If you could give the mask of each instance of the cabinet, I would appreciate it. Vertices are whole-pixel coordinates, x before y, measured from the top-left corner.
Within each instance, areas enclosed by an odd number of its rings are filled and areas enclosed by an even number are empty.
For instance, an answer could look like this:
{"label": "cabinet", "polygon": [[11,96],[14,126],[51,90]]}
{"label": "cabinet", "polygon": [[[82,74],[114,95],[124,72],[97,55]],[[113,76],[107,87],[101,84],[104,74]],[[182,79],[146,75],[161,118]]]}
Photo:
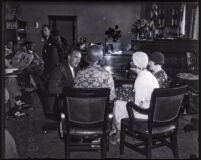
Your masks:
{"label": "cabinet", "polygon": [[185,68],[187,67],[186,60],[186,52],[191,52],[196,53],[197,57],[199,54],[199,41],[197,40],[178,39],[176,40],[155,40],[151,41],[147,40],[143,41],[136,40],[132,40],[131,45],[132,43],[132,50],[135,51],[143,51],[147,53],[149,55],[155,51],[159,51],[163,53],[165,56],[165,63],[163,67],[167,74],[171,76],[171,77],[175,77],[176,74],[180,72],[185,72]]}
{"label": "cabinet", "polygon": [[121,55],[109,55],[105,54],[104,59],[105,59],[105,63],[104,67],[111,72],[114,78],[119,79],[127,79],[132,77],[129,74],[129,64],[131,60],[132,53],[136,51],[142,51],[148,54],[148,56],[154,52],[155,51],[159,51],[163,53],[165,57],[165,63],[163,66],[164,69],[170,77],[175,78],[176,74],[182,72],[187,72],[187,65],[186,54],[187,52],[191,52],[196,53],[196,56],[200,56],[199,55],[199,41],[197,40],[161,40],[149,41],[147,40],[143,41],[137,40],[133,40],[132,43],[132,52],[126,53],[128,52],[123,51]]}
{"label": "cabinet", "polygon": [[15,17],[14,19],[10,20],[6,20],[5,25],[5,42],[7,43],[9,41],[17,42],[22,43],[26,41],[27,31],[27,22],[20,20]]}

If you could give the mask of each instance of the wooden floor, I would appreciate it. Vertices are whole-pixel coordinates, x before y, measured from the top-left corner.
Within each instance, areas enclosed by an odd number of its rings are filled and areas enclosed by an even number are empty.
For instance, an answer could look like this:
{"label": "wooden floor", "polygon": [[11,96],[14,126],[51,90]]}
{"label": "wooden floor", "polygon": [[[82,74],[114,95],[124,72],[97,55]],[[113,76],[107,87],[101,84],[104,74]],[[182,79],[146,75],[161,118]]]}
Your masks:
{"label": "wooden floor", "polygon": [[[49,121],[44,116],[42,107],[40,102],[36,93],[32,93],[31,96],[32,101],[32,105],[35,109],[31,111],[26,112],[30,115],[26,117],[21,117],[15,120],[6,120],[6,126],[16,141],[18,151],[20,158],[49,158],[64,159],[64,145],[62,141],[59,136],[58,131],[54,131],[44,134],[41,130],[44,123]],[[178,140],[179,142],[179,155],[181,159],[186,159],[192,154],[198,155],[198,131],[192,131],[188,133],[184,133],[183,128],[186,124],[189,124],[191,119],[192,115],[183,115],[180,117],[179,124]],[[153,159],[173,159],[173,155],[170,149],[166,147],[161,147],[153,150],[152,154]],[[86,158],[91,159],[100,158],[100,152],[74,152],[71,154],[71,158],[75,158],[79,159],[82,158]],[[129,149],[125,147],[125,153],[121,158],[130,159],[144,159],[145,157],[140,154]],[[119,145],[114,145],[110,144],[109,152],[107,154],[107,158],[120,158],[119,149]]]}

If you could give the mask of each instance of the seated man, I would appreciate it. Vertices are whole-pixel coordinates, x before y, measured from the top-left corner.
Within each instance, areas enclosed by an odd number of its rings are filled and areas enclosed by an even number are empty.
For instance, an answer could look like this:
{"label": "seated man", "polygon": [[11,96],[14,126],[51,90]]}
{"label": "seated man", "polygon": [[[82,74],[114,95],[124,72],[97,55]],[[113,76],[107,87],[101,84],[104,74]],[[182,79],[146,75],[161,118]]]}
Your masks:
{"label": "seated man", "polygon": [[81,59],[81,55],[80,51],[76,50],[77,49],[72,49],[69,54],[68,56],[68,60],[67,62],[63,62],[56,67],[53,71],[49,79],[48,80],[48,92],[51,93],[62,93],[62,89],[65,87],[73,87],[73,86],[75,75],[78,72],[79,68],[79,66],[78,68]]}
{"label": "seated man", "polygon": [[[135,52],[132,57],[131,65],[131,69],[137,74],[137,77],[134,84],[135,100],[135,104],[143,108],[149,108],[152,93],[155,88],[159,88],[159,85],[157,79],[150,72],[146,70],[146,68],[148,64],[148,56],[143,52]],[[116,135],[115,139],[110,143],[115,144],[120,141],[120,137],[121,119],[126,117],[127,119],[128,115],[126,107],[127,101],[117,100],[114,105],[113,113],[114,117],[113,121],[117,131],[112,131],[113,133],[117,132]],[[137,112],[138,111],[134,111],[134,115],[136,119],[140,119],[145,120],[149,117],[148,116]]]}
{"label": "seated man", "polygon": [[[79,68],[78,67],[79,64],[81,59],[81,53],[78,51],[74,49],[72,49],[69,54],[68,56],[68,60],[69,61],[60,63],[57,67],[56,66],[50,75],[49,73],[49,76],[47,80],[47,89],[41,82],[40,88],[43,93],[58,94],[62,93],[64,87],[73,87],[74,79],[75,75],[77,72]],[[58,101],[58,105],[56,106],[60,106],[58,108],[54,108],[55,97],[48,97],[48,101],[49,105],[48,108],[49,112],[57,114],[54,109],[56,109],[59,113],[62,109],[62,101],[60,100]],[[39,96],[43,96],[42,94]]]}
{"label": "seated man", "polygon": [[158,81],[160,88],[167,88],[168,86],[168,77],[166,73],[162,68],[162,66],[164,63],[165,58],[163,54],[160,52],[154,52],[149,58],[149,69],[154,75]]}
{"label": "seated man", "polygon": [[[47,80],[48,83],[47,88],[47,92],[50,93],[54,94],[58,94],[62,93],[64,87],[70,88],[73,87],[74,81],[75,76],[79,69],[79,65],[81,58],[82,55],[81,54],[77,49],[72,48],[67,58],[68,58],[66,62],[64,61],[61,62],[52,72]],[[49,97],[48,100],[49,104],[50,104],[48,109],[52,112],[54,112],[54,106],[55,98],[53,97]],[[62,105],[62,100],[59,100],[58,103],[59,108],[57,108],[58,113],[59,112],[63,110]],[[77,139],[73,137],[71,137],[71,140],[74,142],[80,141],[80,139]]]}
{"label": "seated man", "polygon": [[88,48],[88,52],[86,58],[87,63],[88,61],[89,66],[78,72],[75,78],[75,82],[74,87],[77,88],[110,88],[110,99],[111,103],[113,101],[115,97],[115,93],[114,82],[112,75],[106,70],[100,66],[100,63],[103,57],[103,52],[102,48],[96,45],[94,45]]}

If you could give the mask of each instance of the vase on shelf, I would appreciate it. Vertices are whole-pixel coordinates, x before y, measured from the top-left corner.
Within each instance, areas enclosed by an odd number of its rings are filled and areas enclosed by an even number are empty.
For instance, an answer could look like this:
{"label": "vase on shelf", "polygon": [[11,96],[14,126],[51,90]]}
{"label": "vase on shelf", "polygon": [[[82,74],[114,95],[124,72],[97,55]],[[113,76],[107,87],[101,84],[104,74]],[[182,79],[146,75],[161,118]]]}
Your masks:
{"label": "vase on shelf", "polygon": [[106,47],[108,52],[116,52],[121,50],[121,44],[120,40],[115,41],[111,40],[107,40],[106,43]]}

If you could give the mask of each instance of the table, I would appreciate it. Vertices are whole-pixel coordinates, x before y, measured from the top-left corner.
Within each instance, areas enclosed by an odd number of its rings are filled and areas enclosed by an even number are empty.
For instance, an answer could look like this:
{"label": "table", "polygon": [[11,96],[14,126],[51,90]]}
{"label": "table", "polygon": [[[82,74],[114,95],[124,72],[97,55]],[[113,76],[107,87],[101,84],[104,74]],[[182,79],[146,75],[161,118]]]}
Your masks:
{"label": "table", "polygon": [[199,75],[197,75],[190,73],[180,73],[175,76],[179,79],[180,83],[189,85],[191,87],[196,91],[200,90],[199,89]]}
{"label": "table", "polygon": [[[186,98],[184,98],[184,104],[185,104],[184,109],[185,107],[188,113],[192,112],[189,110],[194,110],[194,112],[197,112],[197,106],[194,101],[199,100],[199,75],[197,75],[190,73],[180,73],[175,76],[178,78],[180,84],[185,84],[183,85],[187,84],[189,87],[188,92],[186,96]],[[192,99],[195,97],[197,99]],[[186,104],[185,103],[185,101],[187,101]]]}
{"label": "table", "polygon": [[13,77],[11,78],[15,77],[14,78],[18,77],[18,75],[22,72],[18,71],[16,71],[9,73],[5,73],[5,76],[4,74],[5,78],[10,78]]}

